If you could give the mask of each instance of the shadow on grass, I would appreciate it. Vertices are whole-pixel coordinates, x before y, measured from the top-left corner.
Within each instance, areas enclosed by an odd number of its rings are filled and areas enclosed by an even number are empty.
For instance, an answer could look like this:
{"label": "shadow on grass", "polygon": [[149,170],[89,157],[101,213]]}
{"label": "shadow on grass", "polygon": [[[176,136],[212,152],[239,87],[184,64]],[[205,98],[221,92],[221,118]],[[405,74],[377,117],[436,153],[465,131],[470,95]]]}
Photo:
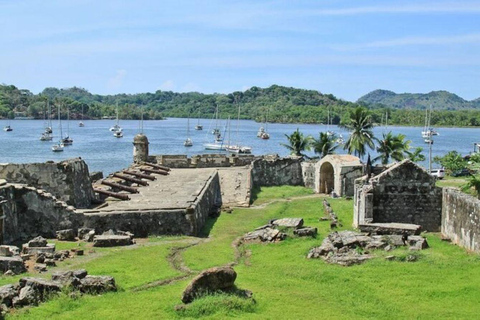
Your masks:
{"label": "shadow on grass", "polygon": [[216,216],[210,216],[205,223],[204,227],[202,229],[199,234],[199,237],[202,238],[208,238],[209,235],[213,227],[218,219],[219,215],[214,215]]}
{"label": "shadow on grass", "polygon": [[256,186],[258,187],[253,187],[251,190],[251,192],[250,205],[254,203],[258,198],[258,195],[261,191],[261,187]]}

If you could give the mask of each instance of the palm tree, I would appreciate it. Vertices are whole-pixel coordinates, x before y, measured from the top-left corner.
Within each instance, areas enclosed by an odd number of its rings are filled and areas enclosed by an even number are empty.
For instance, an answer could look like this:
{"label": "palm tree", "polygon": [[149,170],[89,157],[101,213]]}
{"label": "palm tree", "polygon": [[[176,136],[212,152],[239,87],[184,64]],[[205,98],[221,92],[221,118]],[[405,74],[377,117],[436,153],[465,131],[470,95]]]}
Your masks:
{"label": "palm tree", "polygon": [[365,108],[361,107],[357,107],[349,112],[349,118],[347,123],[340,125],[344,128],[351,132],[349,137],[344,146],[344,149],[350,154],[354,153],[361,158],[366,154],[366,148],[374,149],[373,125],[370,112]]}
{"label": "palm tree", "polygon": [[413,162],[420,162],[425,161],[426,158],[425,157],[422,153],[423,149],[422,147],[417,147],[413,152],[407,151],[406,152],[408,156],[409,159]]}
{"label": "palm tree", "polygon": [[312,138],[311,141],[311,147],[315,153],[320,155],[320,158],[322,158],[329,154],[333,154],[335,150],[339,146],[336,140],[335,136],[329,134],[325,132],[320,132],[319,135],[319,139]]}
{"label": "palm tree", "polygon": [[281,143],[281,145],[287,147],[285,148],[289,149],[291,154],[293,155],[300,156],[304,156],[303,151],[310,150],[310,143],[311,137],[304,137],[304,136],[301,132],[300,133],[298,127],[296,131],[295,131],[290,135],[285,134],[289,142],[289,144],[285,144]]}
{"label": "palm tree", "polygon": [[480,177],[474,176],[473,175],[469,177],[466,185],[462,186],[462,191],[467,192],[472,188],[474,188],[476,194],[478,199],[480,199]]}
{"label": "palm tree", "polygon": [[393,135],[391,131],[386,134],[384,132],[382,141],[377,139],[379,145],[376,150],[380,154],[373,160],[375,161],[381,159],[382,164],[386,165],[391,158],[397,161],[400,161],[404,159],[406,154],[410,147],[409,144],[412,142],[409,140],[405,140],[405,135],[401,134]]}

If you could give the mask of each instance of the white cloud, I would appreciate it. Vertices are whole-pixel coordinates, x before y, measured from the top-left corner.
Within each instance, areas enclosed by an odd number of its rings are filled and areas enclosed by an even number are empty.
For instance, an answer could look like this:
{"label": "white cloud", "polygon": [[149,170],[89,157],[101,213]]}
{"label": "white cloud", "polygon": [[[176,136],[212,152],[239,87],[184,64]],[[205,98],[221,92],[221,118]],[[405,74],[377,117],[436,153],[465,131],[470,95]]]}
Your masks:
{"label": "white cloud", "polygon": [[441,45],[464,44],[480,44],[480,34],[469,34],[465,35],[448,36],[440,37],[410,37],[400,38],[382,41],[376,41],[367,43],[363,43],[350,45],[335,45],[331,48],[342,50],[353,50],[365,48],[373,48],[392,47],[403,46],[416,45],[414,46],[423,45]]}
{"label": "white cloud", "polygon": [[167,80],[161,84],[158,89],[158,90],[165,91],[174,91],[176,86],[175,85],[173,80]]}
{"label": "white cloud", "polygon": [[476,14],[480,13],[480,3],[465,3],[451,2],[441,3],[435,2],[433,3],[427,3],[410,5],[388,6],[373,6],[333,9],[310,10],[309,12],[301,11],[303,14],[312,15],[316,15],[331,16],[336,15],[340,16],[351,15],[376,14],[398,14],[405,13],[412,14],[419,13],[417,14],[430,13],[457,13]]}
{"label": "white cloud", "polygon": [[116,71],[116,75],[112,77],[108,80],[107,86],[110,90],[114,89],[118,89],[122,86],[123,82],[124,79],[127,73],[126,70],[122,69]]}

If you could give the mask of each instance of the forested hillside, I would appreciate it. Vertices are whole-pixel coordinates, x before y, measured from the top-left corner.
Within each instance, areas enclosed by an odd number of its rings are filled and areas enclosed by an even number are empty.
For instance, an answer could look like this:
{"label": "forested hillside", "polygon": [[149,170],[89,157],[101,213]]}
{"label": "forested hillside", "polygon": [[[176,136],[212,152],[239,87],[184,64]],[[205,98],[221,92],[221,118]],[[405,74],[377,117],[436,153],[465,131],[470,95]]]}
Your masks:
{"label": "forested hillside", "polygon": [[375,90],[363,96],[356,101],[359,103],[363,103],[375,107],[383,106],[400,109],[423,109],[427,108],[431,105],[436,110],[448,110],[471,109],[480,108],[480,98],[472,101],[468,101],[452,93],[445,91],[435,91],[425,94],[417,94],[407,93],[397,94],[391,91],[385,90]]}
{"label": "forested hillside", "polygon": [[[238,91],[228,94],[205,94],[196,92],[180,93],[159,90],[153,93],[102,95],[93,94],[84,89],[76,87],[63,89],[53,88],[46,88],[39,94],[33,94],[29,90],[19,89],[12,85],[0,85],[0,118],[13,118],[16,111],[43,120],[48,104],[51,108],[51,115],[56,117],[57,107],[61,106],[62,115],[64,119],[69,109],[71,119],[81,118],[83,109],[84,119],[99,119],[105,116],[115,117],[117,105],[121,119],[139,119],[142,112],[145,119],[160,119],[168,117],[212,118],[217,105],[221,118],[236,118],[240,106],[240,118],[261,121],[292,123],[327,123],[329,113],[332,124],[339,124],[346,118],[350,109],[362,105],[372,110],[374,123],[380,124],[385,122],[387,112],[390,125],[423,126],[425,117],[424,108],[432,104],[434,108],[431,123],[435,126],[480,126],[480,99],[468,102],[457,96],[443,91],[438,91],[423,95],[396,94],[390,91],[377,90],[361,98],[358,103],[349,102],[337,98],[331,94],[323,94],[318,91],[292,88],[273,85],[267,88],[253,87],[243,92]],[[384,101],[398,101],[387,105]],[[451,109],[463,109],[461,111]]]}

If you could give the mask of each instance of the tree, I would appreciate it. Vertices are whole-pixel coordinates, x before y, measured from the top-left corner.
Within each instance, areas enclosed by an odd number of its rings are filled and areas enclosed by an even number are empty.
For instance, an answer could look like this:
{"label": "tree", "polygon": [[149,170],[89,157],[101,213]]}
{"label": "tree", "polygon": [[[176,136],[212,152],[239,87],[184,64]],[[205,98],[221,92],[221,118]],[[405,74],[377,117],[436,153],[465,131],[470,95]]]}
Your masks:
{"label": "tree", "polygon": [[417,147],[413,152],[407,151],[406,150],[407,156],[412,162],[420,162],[425,161],[426,158],[425,157],[422,153],[423,149],[422,147]]}
{"label": "tree", "polygon": [[471,189],[473,188],[478,199],[480,199],[480,177],[472,175],[468,178],[467,185],[466,183],[463,187],[462,185],[462,191],[467,192]]}
{"label": "tree", "polygon": [[434,157],[434,162],[441,164],[445,169],[451,173],[451,172],[463,169],[467,166],[467,163],[463,157],[456,151],[449,151],[445,156],[441,157],[438,156]]}
{"label": "tree", "polygon": [[394,136],[391,131],[386,134],[384,132],[382,141],[377,139],[379,144],[376,150],[380,154],[373,160],[376,161],[380,159],[382,164],[386,165],[391,158],[397,161],[400,161],[404,159],[406,154],[410,147],[409,144],[412,142],[409,140],[405,140],[405,135],[401,134],[395,135]]}
{"label": "tree", "polygon": [[280,144],[290,150],[290,153],[293,155],[300,156],[304,156],[303,152],[307,150],[310,150],[310,143],[311,137],[304,137],[304,136],[301,132],[300,133],[298,127],[296,131],[295,131],[290,135],[285,134],[289,142],[289,144],[284,144],[282,143]]}
{"label": "tree", "polygon": [[358,107],[354,109],[349,111],[349,116],[341,126],[351,132],[349,137],[344,146],[344,149],[350,154],[354,153],[356,155],[361,158],[366,154],[366,148],[374,149],[374,140],[373,142],[374,137],[372,129],[373,129],[373,125],[369,111],[365,108],[361,107]]}
{"label": "tree", "polygon": [[311,144],[311,148],[315,153],[320,155],[320,158],[322,158],[329,154],[333,154],[335,150],[339,146],[334,135],[330,135],[325,132],[321,132],[319,133],[319,137],[318,139],[312,138],[310,144]]}

